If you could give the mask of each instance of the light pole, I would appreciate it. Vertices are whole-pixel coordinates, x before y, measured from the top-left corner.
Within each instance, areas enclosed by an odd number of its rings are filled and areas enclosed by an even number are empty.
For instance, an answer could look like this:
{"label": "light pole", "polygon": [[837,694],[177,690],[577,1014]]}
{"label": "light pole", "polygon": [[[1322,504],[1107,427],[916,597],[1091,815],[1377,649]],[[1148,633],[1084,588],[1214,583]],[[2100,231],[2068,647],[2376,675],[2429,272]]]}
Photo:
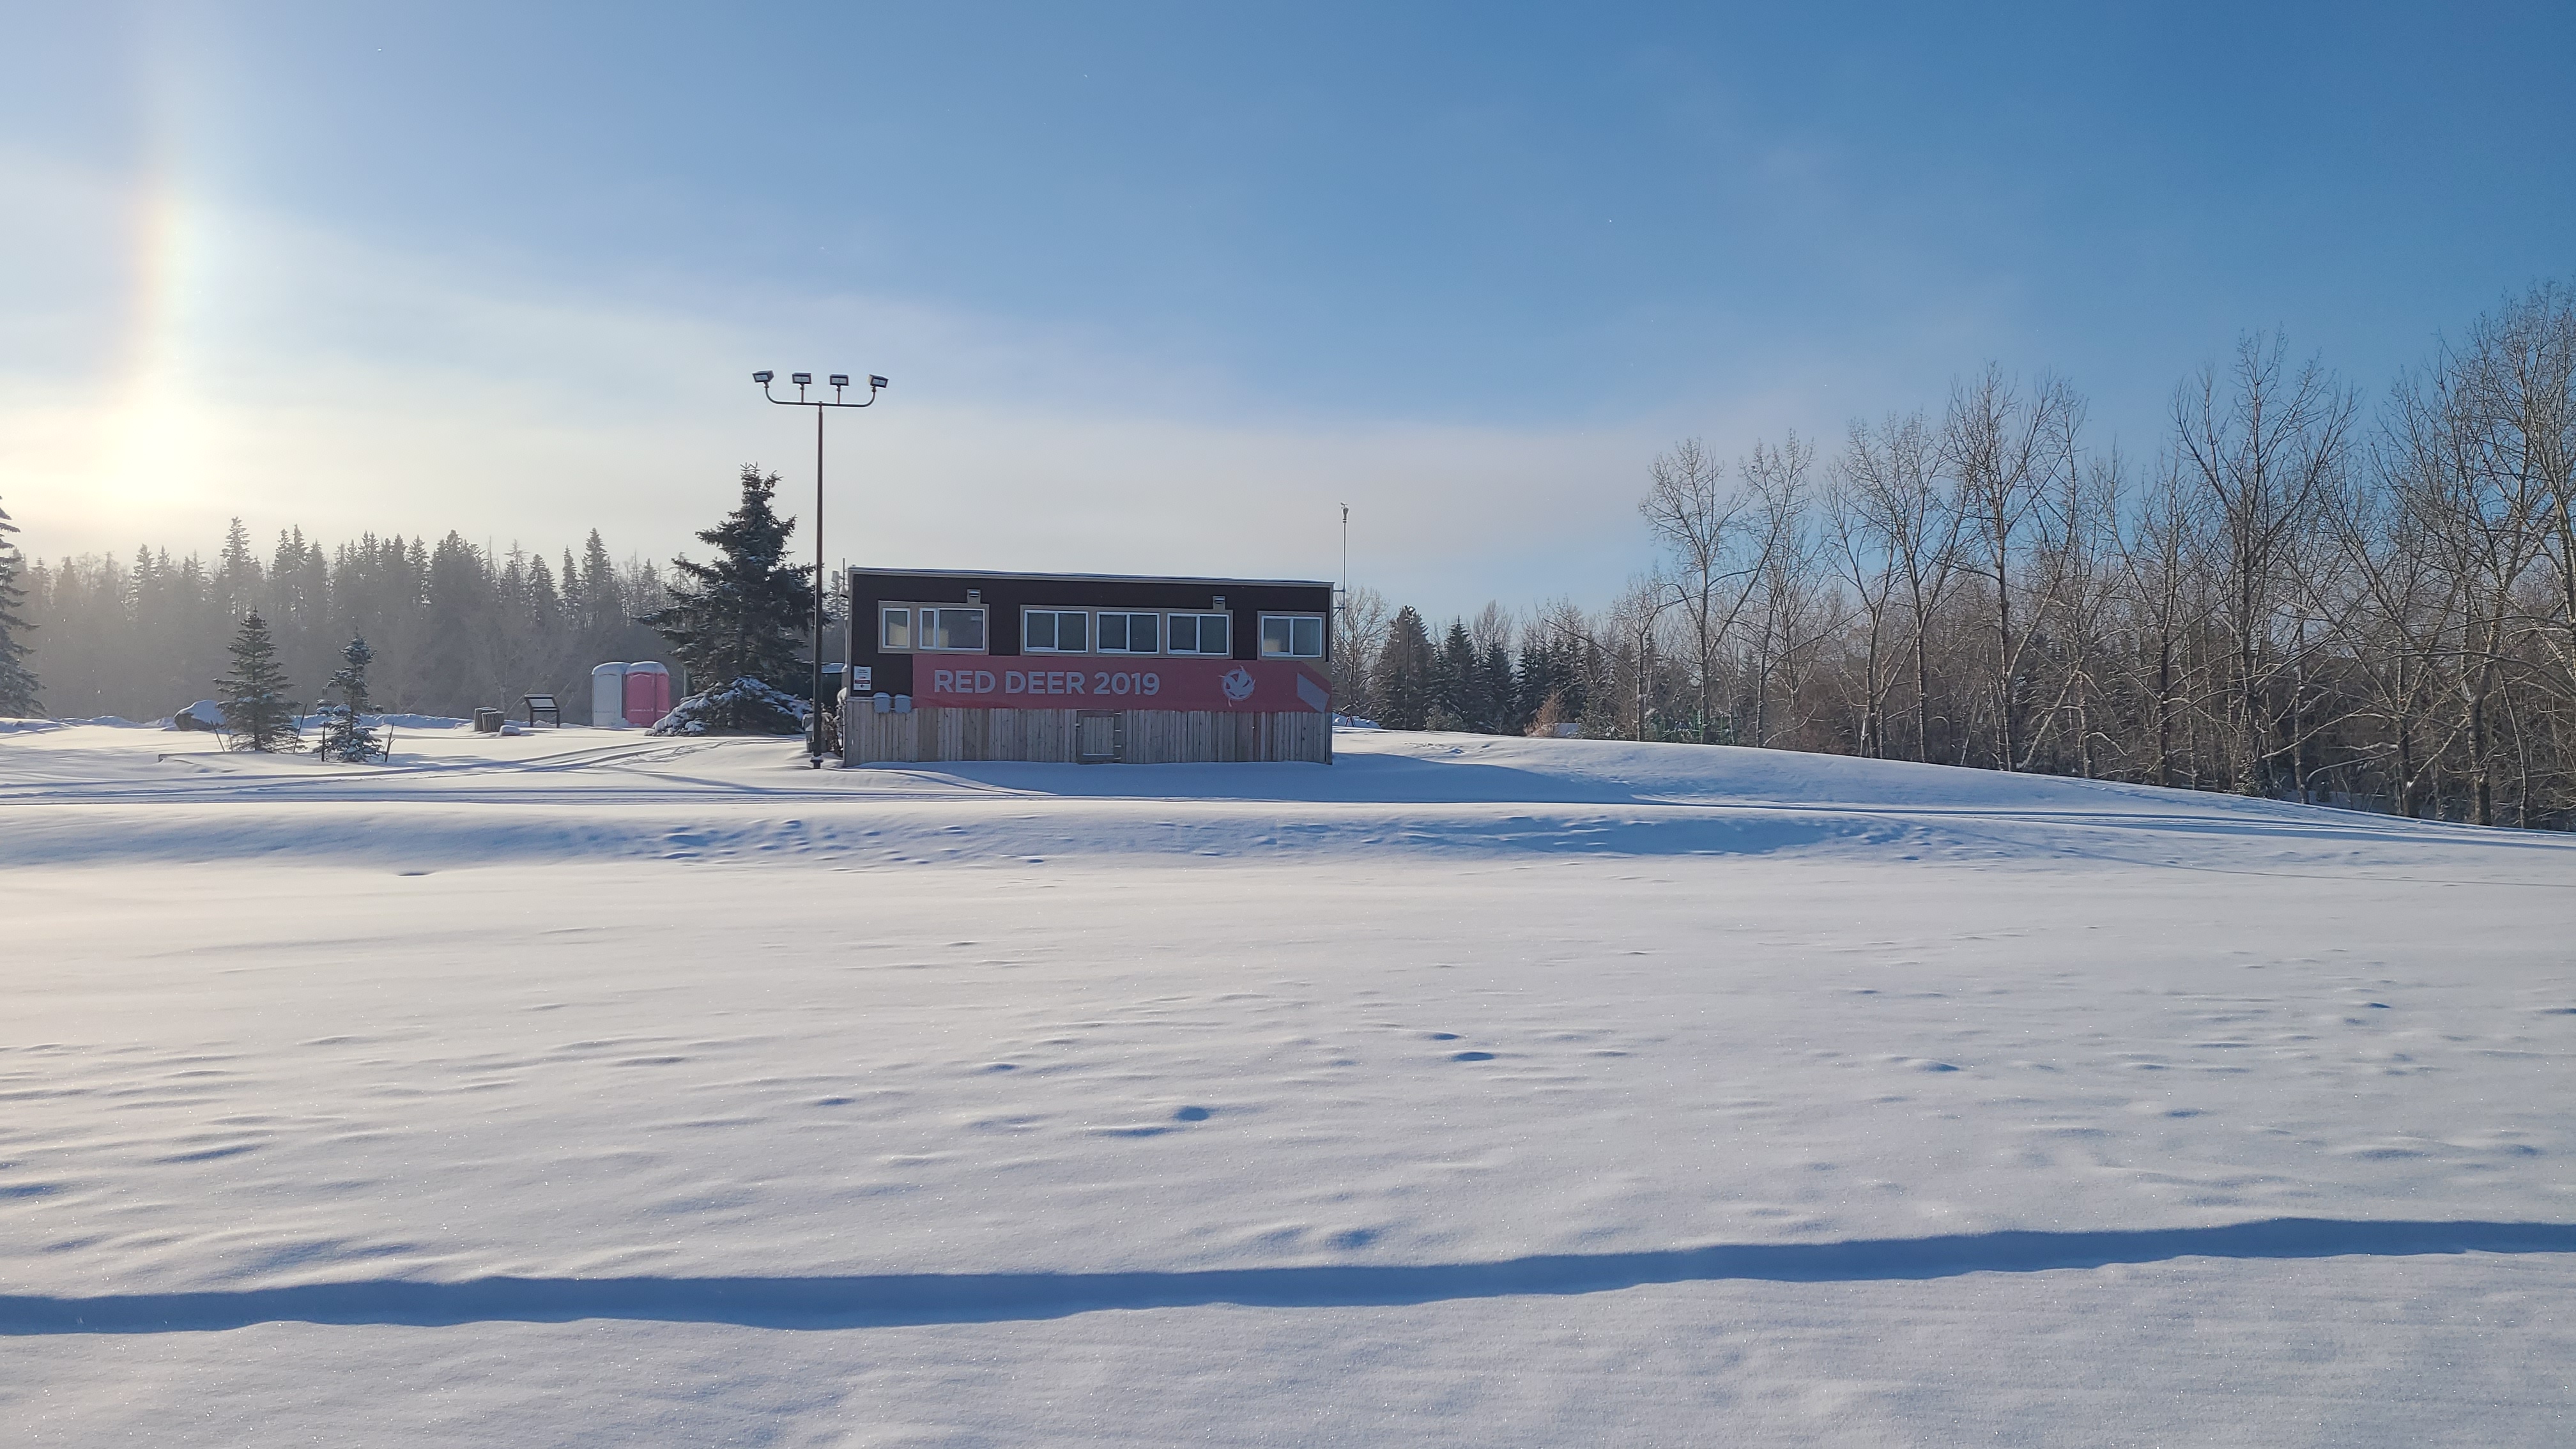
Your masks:
{"label": "light pole", "polygon": [[848,375],[834,374],[827,379],[835,398],[828,400],[806,398],[813,374],[794,372],[789,379],[799,394],[794,400],[777,398],[770,390],[775,373],[764,369],[751,375],[770,403],[787,406],[803,406],[815,409],[816,435],[816,502],[813,523],[816,563],[813,583],[815,603],[812,640],[811,723],[808,764],[818,770],[824,756],[822,666],[825,584],[823,539],[824,409],[868,407],[888,382],[884,376],[868,376],[868,398],[859,402],[844,401],[843,392],[851,385]]}

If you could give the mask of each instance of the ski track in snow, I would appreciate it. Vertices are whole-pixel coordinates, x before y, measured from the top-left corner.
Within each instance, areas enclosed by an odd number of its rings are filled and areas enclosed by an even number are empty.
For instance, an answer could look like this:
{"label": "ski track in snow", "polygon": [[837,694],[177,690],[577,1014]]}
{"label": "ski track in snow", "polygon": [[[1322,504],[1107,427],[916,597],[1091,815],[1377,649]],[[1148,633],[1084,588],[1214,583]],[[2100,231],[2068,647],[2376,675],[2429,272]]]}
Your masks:
{"label": "ski track in snow", "polygon": [[811,772],[792,741],[661,741],[623,733],[402,736],[389,769],[218,755],[205,737],[83,726],[0,738],[0,859],[11,1006],[0,1057],[0,1437],[31,1444],[187,1443],[2563,1443],[2576,1269],[2575,842],[2178,792],[1756,751],[1360,732],[1334,766],[917,767]]}

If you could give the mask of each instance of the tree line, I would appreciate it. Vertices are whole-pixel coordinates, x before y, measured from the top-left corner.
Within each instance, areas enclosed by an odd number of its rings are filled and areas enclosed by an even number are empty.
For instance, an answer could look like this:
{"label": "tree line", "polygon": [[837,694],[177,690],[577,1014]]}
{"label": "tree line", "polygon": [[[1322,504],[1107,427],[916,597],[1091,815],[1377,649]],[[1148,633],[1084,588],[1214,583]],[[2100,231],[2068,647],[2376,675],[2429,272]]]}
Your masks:
{"label": "tree line", "polygon": [[[321,708],[354,638],[366,640],[374,666],[372,708],[459,717],[477,706],[507,706],[527,693],[554,693],[571,722],[588,718],[590,668],[601,661],[672,660],[661,637],[637,619],[669,603],[663,568],[652,560],[613,559],[597,530],[557,560],[516,547],[492,551],[451,532],[440,540],[369,535],[328,547],[293,527],[263,557],[237,519],[211,561],[147,546],[128,559],[98,555],[0,563],[0,612],[12,575],[22,598],[14,631],[0,620],[0,639],[14,639],[46,709],[58,716],[154,719],[217,693],[244,617],[261,616],[287,700]],[[37,713],[33,687],[14,712]]]}
{"label": "tree line", "polygon": [[2253,337],[2176,386],[2156,452],[2142,462],[2087,435],[2085,398],[2063,377],[2019,381],[1993,365],[1955,385],[1943,406],[1858,421],[1830,448],[1790,433],[1730,461],[1687,439],[1650,461],[1640,511],[1658,556],[1606,610],[1560,601],[1519,619],[1494,606],[1440,630],[1362,587],[1340,599],[1334,682],[1343,707],[1392,727],[1555,732],[1799,749],[2216,790],[2490,824],[2568,829],[2576,814],[2576,295],[2553,283],[2504,302],[2368,400],[2317,361],[2293,359],[2282,337]]}
{"label": "tree line", "polygon": [[[1954,385],[1943,405],[1854,422],[1831,447],[1789,432],[1729,460],[1687,439],[1649,461],[1639,510],[1656,557],[1606,609],[1559,600],[1520,616],[1493,605],[1440,627],[1363,586],[1340,594],[1332,666],[1339,707],[1392,727],[1554,733],[1797,749],[2219,790],[2490,824],[2569,828],[2576,805],[2576,295],[2553,283],[2505,301],[2369,398],[2277,337],[2252,337],[2175,387],[2156,449],[2142,461],[2088,434],[2086,399],[2063,377],[2018,380],[1992,365]],[[327,550],[291,529],[262,560],[237,522],[211,565],[161,552],[26,563],[0,513],[0,712],[34,713],[37,685],[55,714],[154,717],[210,692],[240,615],[263,614],[285,673],[318,695],[356,637],[373,648],[380,706],[449,714],[549,689],[582,718],[591,663],[649,657],[732,673],[774,666],[810,584],[782,555],[789,522],[766,511],[775,478],[745,469],[743,508],[703,539],[719,548],[717,566],[613,562],[595,531],[578,558],[371,536]]]}
{"label": "tree line", "polygon": [[[281,730],[295,714],[336,711],[345,731],[365,709],[462,717],[476,706],[510,706],[524,694],[554,694],[568,723],[589,720],[589,670],[600,662],[653,660],[706,684],[752,677],[803,695],[813,571],[785,559],[795,522],[772,511],[777,474],[744,467],[737,510],[696,537],[715,548],[714,561],[613,559],[597,530],[554,565],[540,552],[480,548],[453,531],[440,540],[368,535],[329,549],[290,528],[263,559],[236,518],[210,566],[201,556],[143,547],[128,561],[104,554],[29,563],[8,546],[16,526],[0,511],[0,716],[50,711],[60,717],[158,719],[202,698],[230,699]],[[844,589],[827,589],[825,659],[836,659]]]}

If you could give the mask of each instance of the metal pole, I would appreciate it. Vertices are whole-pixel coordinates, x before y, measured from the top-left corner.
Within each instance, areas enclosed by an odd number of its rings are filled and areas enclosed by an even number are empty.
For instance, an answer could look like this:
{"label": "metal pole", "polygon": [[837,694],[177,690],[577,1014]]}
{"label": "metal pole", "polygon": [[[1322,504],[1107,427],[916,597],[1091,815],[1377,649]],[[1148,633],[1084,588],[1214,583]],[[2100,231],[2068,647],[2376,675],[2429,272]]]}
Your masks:
{"label": "metal pole", "polygon": [[810,686],[812,716],[809,743],[809,765],[820,769],[825,751],[823,717],[823,654],[827,581],[823,535],[825,478],[825,433],[823,408],[867,408],[888,384],[883,376],[871,374],[866,377],[869,390],[866,400],[854,403],[842,399],[849,377],[833,373],[828,381],[834,392],[833,400],[809,399],[806,394],[811,374],[798,373],[792,378],[798,394],[794,400],[777,398],[771,390],[775,372],[763,370],[752,373],[752,380],[762,388],[765,399],[775,405],[813,407],[816,411],[816,499],[813,521],[815,549],[814,600]]}
{"label": "metal pole", "polygon": [[812,705],[810,767],[819,771],[824,751],[822,680],[823,676],[824,592],[825,585],[823,537],[824,482],[824,410],[818,406],[815,410],[817,466],[817,486],[814,526],[816,566],[813,584],[815,605],[811,652],[812,677],[811,694]]}

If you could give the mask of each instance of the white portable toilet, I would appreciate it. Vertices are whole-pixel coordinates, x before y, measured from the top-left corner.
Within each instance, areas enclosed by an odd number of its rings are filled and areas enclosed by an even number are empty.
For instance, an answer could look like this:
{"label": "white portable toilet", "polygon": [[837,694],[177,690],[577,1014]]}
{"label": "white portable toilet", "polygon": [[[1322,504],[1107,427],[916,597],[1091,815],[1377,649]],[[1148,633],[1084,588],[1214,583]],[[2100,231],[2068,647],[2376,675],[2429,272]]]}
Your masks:
{"label": "white portable toilet", "polygon": [[630,666],[619,662],[597,664],[592,671],[592,689],[591,722],[595,727],[623,727],[625,723],[625,691],[624,678]]}

